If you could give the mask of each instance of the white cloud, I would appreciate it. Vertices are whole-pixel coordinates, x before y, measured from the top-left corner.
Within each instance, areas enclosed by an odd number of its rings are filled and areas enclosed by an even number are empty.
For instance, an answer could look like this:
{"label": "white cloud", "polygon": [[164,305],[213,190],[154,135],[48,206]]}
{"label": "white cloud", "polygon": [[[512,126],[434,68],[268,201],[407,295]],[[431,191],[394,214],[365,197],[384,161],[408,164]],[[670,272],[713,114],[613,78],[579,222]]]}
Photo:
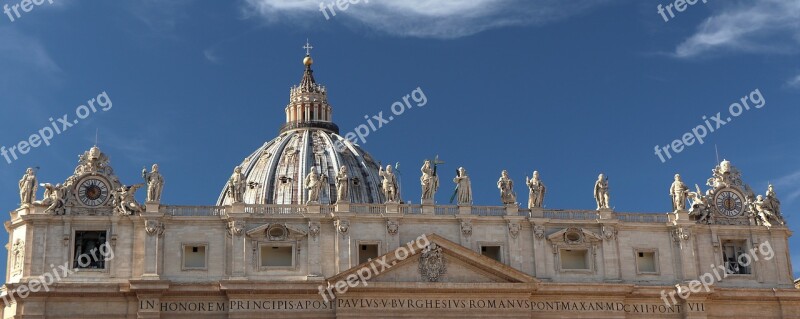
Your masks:
{"label": "white cloud", "polygon": [[793,78],[789,79],[786,84],[787,86],[795,88],[800,88],[800,75],[798,75]]}
{"label": "white cloud", "polygon": [[[787,203],[792,202],[798,198],[800,198],[800,170],[794,172],[779,178],[773,182],[775,189],[778,194],[779,198],[783,197]],[[783,196],[780,194],[783,193]]]}
{"label": "white cloud", "polygon": [[317,21],[324,24],[326,20],[320,9],[320,3],[329,4],[333,3],[337,16],[330,16],[331,20],[346,22],[356,22],[360,26],[371,28],[391,35],[427,38],[456,38],[470,35],[490,29],[508,26],[531,25],[544,24],[586,11],[588,9],[607,2],[607,0],[572,0],[568,1],[550,0],[531,1],[527,0],[371,0],[367,2],[361,0],[351,5],[344,11],[340,11],[333,0],[244,0],[243,10],[246,17],[260,17],[271,23],[284,22],[299,24]]}
{"label": "white cloud", "polygon": [[210,49],[204,49],[203,52],[204,57],[209,61],[213,63],[217,63],[219,60],[219,59],[215,53],[214,50]]}
{"label": "white cloud", "polygon": [[718,3],[722,8],[716,13],[702,22],[695,33],[676,48],[675,55],[684,58],[697,56],[714,50],[728,50],[752,53],[758,52],[779,53],[795,53],[800,49],[800,1],[794,0],[756,0],[744,3],[740,2],[727,1]]}

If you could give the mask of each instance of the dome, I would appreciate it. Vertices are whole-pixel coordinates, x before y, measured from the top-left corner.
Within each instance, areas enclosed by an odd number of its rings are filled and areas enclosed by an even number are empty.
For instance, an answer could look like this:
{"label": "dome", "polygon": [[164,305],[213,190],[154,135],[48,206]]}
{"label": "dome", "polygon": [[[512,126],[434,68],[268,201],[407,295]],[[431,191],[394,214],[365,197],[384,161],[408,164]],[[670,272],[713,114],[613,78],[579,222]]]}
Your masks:
{"label": "dome", "polygon": [[[349,188],[349,202],[354,203],[385,203],[385,198],[380,188],[381,179],[379,175],[380,165],[367,153],[357,145],[340,136],[338,127],[332,121],[332,107],[328,104],[326,88],[315,82],[311,68],[311,63],[305,63],[305,71],[300,85],[291,88],[289,104],[285,107],[286,123],[281,127],[280,136],[267,142],[244,160],[239,166],[246,182],[246,186],[242,198],[244,204],[305,204],[308,200],[305,179],[312,169],[322,176],[327,177],[327,187],[323,187],[320,197],[320,204],[332,204],[336,202],[336,175],[342,167],[346,167],[350,179]],[[233,201],[226,182],[216,205],[230,205]],[[310,60],[310,54],[305,60]]]}

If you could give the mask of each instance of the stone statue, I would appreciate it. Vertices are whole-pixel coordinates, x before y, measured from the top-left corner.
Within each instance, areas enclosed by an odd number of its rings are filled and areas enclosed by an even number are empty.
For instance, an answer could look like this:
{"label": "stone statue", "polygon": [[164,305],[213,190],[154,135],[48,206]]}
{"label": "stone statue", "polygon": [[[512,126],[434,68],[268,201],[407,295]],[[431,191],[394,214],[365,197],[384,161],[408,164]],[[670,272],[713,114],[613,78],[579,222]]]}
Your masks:
{"label": "stone statue", "polygon": [[240,166],[236,166],[232,175],[229,179],[227,187],[227,192],[231,199],[231,203],[235,204],[238,203],[243,203],[243,199],[244,193],[246,189],[246,179],[244,175]]}
{"label": "stone statue", "polygon": [[399,202],[399,187],[396,175],[393,173],[393,169],[391,165],[387,165],[385,171],[382,167],[378,174],[383,178],[382,184],[382,188],[385,196],[388,202]]}
{"label": "stone statue", "polygon": [[26,172],[19,182],[20,199],[20,203],[22,207],[28,207],[35,201],[37,186],[37,179],[33,168],[27,168]]}
{"label": "stone statue", "polygon": [[42,184],[42,186],[45,187],[44,198],[39,204],[49,206],[43,211],[47,214],[64,215],[65,211],[64,209],[66,193],[64,187],[59,184],[55,185],[55,186],[49,183]]}
{"label": "stone statue", "polygon": [[118,189],[112,192],[113,205],[115,213],[121,215],[128,215],[145,212],[143,208],[135,199],[135,192],[144,184],[137,184],[132,186],[122,186]]}
{"label": "stone statue", "polygon": [[337,196],[337,202],[349,202],[349,185],[350,181],[347,170],[347,166],[342,166],[336,176]]}
{"label": "stone statue", "polygon": [[153,163],[151,172],[148,173],[146,169],[142,169],[142,176],[147,186],[147,191],[146,202],[160,202],[162,190],[163,190],[164,180],[162,176],[159,172],[159,166]]}
{"label": "stone statue", "polygon": [[758,224],[768,227],[772,227],[770,220],[778,221],[781,225],[785,225],[784,224],[783,220],[776,215],[775,212],[770,209],[769,204],[765,201],[764,196],[758,195],[753,203],[752,203],[755,215],[756,215]]}
{"label": "stone statue", "polygon": [[308,191],[308,199],[307,203],[312,203],[319,204],[323,188],[327,183],[327,179],[326,175],[321,175],[317,173],[316,169],[312,167],[311,172],[306,176],[305,181],[305,187]]}
{"label": "stone statue", "polygon": [[439,185],[439,180],[435,170],[431,165],[430,159],[425,161],[421,169],[422,175],[420,178],[422,189],[422,195],[421,197],[422,201],[433,201],[435,193],[438,189]]}
{"label": "stone statue", "polygon": [[597,210],[604,209],[610,209],[609,200],[609,189],[608,178],[605,177],[604,174],[600,174],[595,184],[594,189],[594,195],[597,205]]}
{"label": "stone statue", "polygon": [[457,171],[457,176],[453,180],[454,183],[456,183],[456,192],[458,200],[458,205],[472,205],[472,199],[471,181],[464,168],[460,167]]}
{"label": "stone statue", "polygon": [[711,216],[710,211],[710,207],[707,196],[704,196],[699,186],[696,183],[696,192],[688,192],[688,198],[692,200],[691,206],[689,210],[689,216],[693,216],[697,218],[698,223],[705,223],[707,224],[711,222],[710,219]]}
{"label": "stone statue", "polygon": [[513,181],[509,178],[507,170],[503,170],[500,178],[497,183],[497,186],[500,191],[501,197],[503,204],[508,205],[516,203],[516,195],[513,190]]}
{"label": "stone statue", "polygon": [[688,187],[681,181],[681,177],[679,174],[675,174],[673,183],[670,188],[670,195],[672,198],[672,203],[673,211],[686,210],[686,203],[689,191]]}
{"label": "stone statue", "polygon": [[530,209],[543,207],[543,201],[546,189],[544,184],[540,180],[538,171],[534,171],[531,178],[526,177],[526,183],[529,189],[529,195],[528,208]]}
{"label": "stone statue", "polygon": [[765,199],[765,203],[768,209],[775,213],[776,216],[782,219],[782,216],[780,208],[780,201],[778,200],[772,184],[769,184],[766,192]]}

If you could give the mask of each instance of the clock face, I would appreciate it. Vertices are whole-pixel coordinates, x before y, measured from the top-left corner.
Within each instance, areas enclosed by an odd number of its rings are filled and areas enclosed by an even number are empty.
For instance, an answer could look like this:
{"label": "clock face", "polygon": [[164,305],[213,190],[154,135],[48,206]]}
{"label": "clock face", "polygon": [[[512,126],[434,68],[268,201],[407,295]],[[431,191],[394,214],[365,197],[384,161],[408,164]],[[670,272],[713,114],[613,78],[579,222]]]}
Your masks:
{"label": "clock face", "polygon": [[744,202],[742,198],[738,193],[731,191],[727,190],[723,190],[718,193],[715,198],[715,205],[718,211],[722,214],[728,217],[732,217],[739,216],[743,212],[744,208]]}
{"label": "clock face", "polygon": [[91,207],[96,207],[105,203],[109,197],[110,191],[107,183],[101,179],[93,178],[89,178],[82,181],[78,186],[78,199],[85,205]]}

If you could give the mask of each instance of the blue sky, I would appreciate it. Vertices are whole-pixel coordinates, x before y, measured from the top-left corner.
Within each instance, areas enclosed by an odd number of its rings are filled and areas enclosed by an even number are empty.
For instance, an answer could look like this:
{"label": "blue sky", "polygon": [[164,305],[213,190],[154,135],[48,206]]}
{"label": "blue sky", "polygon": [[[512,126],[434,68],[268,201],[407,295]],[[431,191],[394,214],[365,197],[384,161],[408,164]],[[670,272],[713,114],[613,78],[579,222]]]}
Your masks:
{"label": "blue sky", "polygon": [[[621,212],[666,212],[671,209],[668,188],[677,171],[688,185],[704,184],[716,162],[715,148],[742,171],[744,180],[762,195],[770,181],[775,185],[791,230],[797,230],[800,201],[800,139],[795,128],[800,117],[800,1],[700,1],[666,21],[656,10],[670,1],[633,1],[419,0],[357,2],[326,21],[316,0],[158,1],[94,1],[54,0],[12,19],[0,14],[0,145],[11,147],[66,113],[73,118],[77,107],[105,91],[114,107],[95,113],[9,164],[0,157],[0,201],[5,212],[15,209],[18,198],[17,182],[28,166],[38,166],[40,182],[61,182],[73,172],[78,156],[95,143],[95,132],[123,184],[139,183],[141,168],[158,162],[167,181],[162,201],[167,204],[213,205],[233,167],[263,143],[273,138],[282,123],[290,86],[300,82],[306,37],[312,42],[316,80],[328,87],[335,121],[345,133],[364,122],[364,116],[390,112],[390,105],[419,86],[428,98],[427,106],[410,110],[371,134],[362,146],[385,164],[399,162],[409,181],[416,180],[421,162],[438,154],[450,172],[463,165],[472,178],[476,204],[500,205],[495,183],[504,168],[517,183],[517,194],[525,194],[524,180],[535,168],[549,188],[545,203],[548,208],[593,209],[592,186],[600,171],[611,177],[611,205]],[[764,98],[765,106],[748,110],[711,134],[662,163],[653,147],[667,145],[717,113],[758,89]],[[790,238],[795,275],[800,276],[800,238]],[[418,203],[420,189],[412,181],[403,188],[404,198]],[[436,199],[446,204],[452,189],[447,177]],[[19,2],[4,0],[10,7]]]}

